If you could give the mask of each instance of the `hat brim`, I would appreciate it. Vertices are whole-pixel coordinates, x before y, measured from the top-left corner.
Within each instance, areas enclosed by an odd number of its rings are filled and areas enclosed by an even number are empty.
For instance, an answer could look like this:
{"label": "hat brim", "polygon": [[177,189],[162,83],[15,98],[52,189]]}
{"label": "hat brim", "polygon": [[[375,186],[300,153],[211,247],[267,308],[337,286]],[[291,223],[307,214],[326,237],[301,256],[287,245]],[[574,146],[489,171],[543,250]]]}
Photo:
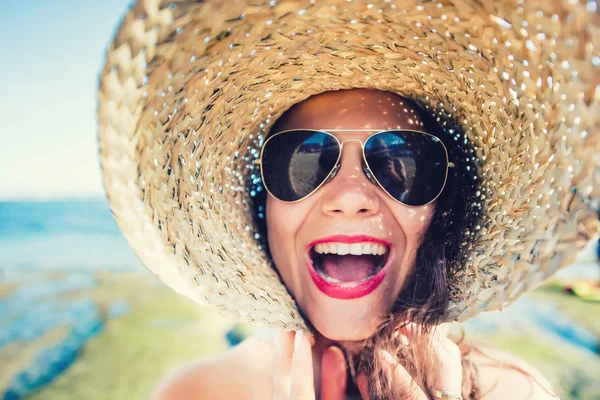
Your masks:
{"label": "hat brim", "polygon": [[558,2],[515,5],[492,2],[455,1],[440,8],[436,3],[364,1],[311,4],[293,1],[262,2],[213,0],[201,2],[137,2],[125,16],[109,49],[100,81],[98,113],[100,154],[105,187],[115,217],[126,238],[146,267],[180,294],[241,321],[289,329],[306,328],[298,309],[254,235],[247,181],[255,172],[256,141],[284,110],[312,95],[332,90],[368,87],[393,92],[447,112],[459,122],[481,161],[482,192],[492,194],[482,199],[485,216],[473,239],[476,245],[463,270],[452,279],[448,319],[462,321],[483,311],[502,308],[570,262],[599,229],[597,215],[590,205],[600,198],[600,143],[597,132],[600,121],[600,82],[597,34],[600,28],[598,15],[579,5]]}

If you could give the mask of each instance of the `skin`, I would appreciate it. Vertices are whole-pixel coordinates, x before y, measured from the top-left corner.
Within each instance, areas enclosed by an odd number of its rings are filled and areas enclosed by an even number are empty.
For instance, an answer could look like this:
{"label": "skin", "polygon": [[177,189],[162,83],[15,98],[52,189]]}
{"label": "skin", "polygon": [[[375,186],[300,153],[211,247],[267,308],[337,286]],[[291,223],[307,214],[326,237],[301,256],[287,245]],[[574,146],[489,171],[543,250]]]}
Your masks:
{"label": "skin", "polygon": [[[359,351],[358,342],[373,335],[413,270],[416,253],[423,235],[431,221],[434,204],[418,207],[407,207],[397,202],[365,176],[362,170],[362,153],[357,141],[344,144],[340,169],[335,177],[309,197],[297,203],[284,203],[268,195],[266,207],[269,246],[275,264],[301,310],[317,330],[312,344],[306,335],[292,332],[278,332],[273,343],[257,338],[251,338],[220,356],[193,364],[168,378],[155,392],[153,399],[239,398],[311,400],[317,398],[328,400],[343,400],[346,387],[346,361],[340,347],[353,351]],[[306,248],[311,241],[334,234],[366,234],[391,242],[390,267],[381,285],[367,296],[350,300],[332,299],[318,290],[310,276],[306,264]],[[392,94],[361,89],[330,92],[312,97],[296,106],[288,119],[278,126],[282,130],[301,128],[324,129],[374,129],[407,128],[419,130],[422,124],[414,110],[399,97]],[[480,371],[480,387],[491,399],[518,398],[551,399],[543,387],[550,387],[537,371],[525,363],[506,354],[492,351],[495,361],[477,354],[473,358]],[[429,347],[440,364],[426,373],[437,388],[450,391],[460,391],[462,376],[459,348],[447,337],[446,326],[435,330]],[[381,354],[381,361],[387,366],[383,372],[396,381],[414,388],[412,400],[428,398],[406,370],[387,354]],[[534,384],[521,373],[497,368],[507,360],[538,379],[543,385]],[[364,132],[335,132],[339,140],[354,138],[364,140],[372,133]],[[400,332],[407,344],[417,327],[411,324]],[[359,376],[358,386],[364,400],[368,398],[364,376]]]}

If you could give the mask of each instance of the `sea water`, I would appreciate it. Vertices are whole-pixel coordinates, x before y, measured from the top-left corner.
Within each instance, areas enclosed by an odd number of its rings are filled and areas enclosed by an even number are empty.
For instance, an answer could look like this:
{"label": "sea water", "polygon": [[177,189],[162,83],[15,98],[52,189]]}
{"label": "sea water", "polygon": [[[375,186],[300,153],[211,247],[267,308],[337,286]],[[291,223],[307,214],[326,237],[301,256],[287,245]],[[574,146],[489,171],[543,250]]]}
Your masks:
{"label": "sea water", "polygon": [[38,202],[0,202],[0,272],[0,280],[17,276],[23,273],[51,271],[93,270],[120,271],[143,271],[141,264],[122,236],[117,226],[106,201],[101,199],[89,200]]}
{"label": "sea water", "polygon": [[[92,200],[37,202],[0,202],[0,350],[6,346],[18,344],[19,348],[26,348],[52,331],[66,329],[61,341],[48,345],[37,352],[32,360],[14,375],[3,377],[1,372],[8,370],[0,364],[0,378],[9,379],[8,387],[0,387],[0,399],[19,399],[51,382],[67,370],[76,359],[78,353],[89,340],[103,331],[105,321],[96,302],[87,294],[97,286],[96,271],[121,272],[146,272],[133,252],[128,246],[116,224],[106,200]],[[123,299],[115,298],[108,308],[107,318],[115,318],[129,311],[129,306]],[[62,271],[51,279],[40,279],[46,272]],[[76,291],[82,294],[66,299],[62,297]],[[8,289],[2,294],[2,285],[8,285]]]}

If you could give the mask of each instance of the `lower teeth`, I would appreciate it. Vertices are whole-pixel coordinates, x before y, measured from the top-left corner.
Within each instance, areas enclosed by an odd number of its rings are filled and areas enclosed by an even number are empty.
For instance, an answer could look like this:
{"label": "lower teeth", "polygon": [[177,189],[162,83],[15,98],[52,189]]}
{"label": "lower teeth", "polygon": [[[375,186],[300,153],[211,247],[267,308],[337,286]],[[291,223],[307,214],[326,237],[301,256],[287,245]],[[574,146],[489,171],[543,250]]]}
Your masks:
{"label": "lower teeth", "polygon": [[327,282],[334,283],[341,283],[342,281],[332,277],[328,276],[322,276]]}
{"label": "lower teeth", "polygon": [[[330,283],[344,283],[344,281],[339,280],[335,278],[331,277],[327,275],[323,272],[319,271],[317,271],[320,276],[325,280]],[[372,278],[375,275],[372,275],[368,276],[357,282],[361,283],[366,281]]]}

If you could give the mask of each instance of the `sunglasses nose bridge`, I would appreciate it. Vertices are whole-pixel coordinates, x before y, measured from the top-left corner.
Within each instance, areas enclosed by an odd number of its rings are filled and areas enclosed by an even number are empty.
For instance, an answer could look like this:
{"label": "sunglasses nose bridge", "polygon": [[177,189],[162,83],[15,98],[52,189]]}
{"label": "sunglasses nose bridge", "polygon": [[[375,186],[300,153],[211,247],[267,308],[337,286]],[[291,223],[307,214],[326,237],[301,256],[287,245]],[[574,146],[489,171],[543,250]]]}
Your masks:
{"label": "sunglasses nose bridge", "polygon": [[361,149],[361,154],[364,144],[362,140],[355,138],[350,138],[348,139],[347,139],[340,141],[340,158],[338,164],[338,170],[341,163],[343,152],[344,144],[347,142],[358,142],[359,145]]}
{"label": "sunglasses nose bridge", "polygon": [[[344,144],[347,142],[355,141],[359,143],[361,147],[362,152],[364,148],[364,143],[361,139],[351,138],[350,139],[346,139],[340,142],[340,157],[336,165],[330,175],[327,181],[331,181],[337,174],[341,167],[342,158],[341,155],[343,148]],[[365,161],[364,156],[361,156],[361,168],[364,174],[371,183],[376,184],[377,183],[370,171]]]}
{"label": "sunglasses nose bridge", "polygon": [[361,147],[361,149],[364,144],[362,140],[355,138],[348,138],[350,139],[346,139],[340,142],[340,150],[342,150],[344,145],[346,142],[350,142],[355,141],[359,143]]}

